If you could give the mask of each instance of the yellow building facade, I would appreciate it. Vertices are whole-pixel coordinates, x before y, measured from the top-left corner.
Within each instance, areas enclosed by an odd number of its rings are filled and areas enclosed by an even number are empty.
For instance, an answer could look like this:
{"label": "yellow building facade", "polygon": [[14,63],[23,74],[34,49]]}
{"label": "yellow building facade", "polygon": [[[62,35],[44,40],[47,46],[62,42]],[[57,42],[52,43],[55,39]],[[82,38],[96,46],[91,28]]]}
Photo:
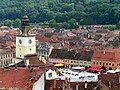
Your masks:
{"label": "yellow building facade", "polygon": [[36,53],[36,47],[35,36],[28,36],[26,37],[22,36],[18,35],[20,36],[16,36],[16,57],[19,58],[24,58],[24,56],[28,54],[32,54]]}
{"label": "yellow building facade", "polygon": [[91,66],[91,61],[87,61],[79,60],[65,59],[54,58],[50,58],[49,61],[50,62],[51,62],[55,64],[60,63],[64,64],[65,69],[66,68],[70,68],[80,66],[87,66],[87,67]]}
{"label": "yellow building facade", "polygon": [[14,52],[12,50],[8,51],[4,50],[0,50],[0,67],[3,67],[8,65],[13,62],[12,61],[12,60],[14,56]]}
{"label": "yellow building facade", "polygon": [[16,58],[19,58],[24,59],[24,56],[28,54],[35,54],[36,52],[36,42],[35,35],[32,35],[30,32],[29,24],[29,20],[27,16],[24,16],[22,20],[21,21],[22,24],[20,32],[16,37]]}

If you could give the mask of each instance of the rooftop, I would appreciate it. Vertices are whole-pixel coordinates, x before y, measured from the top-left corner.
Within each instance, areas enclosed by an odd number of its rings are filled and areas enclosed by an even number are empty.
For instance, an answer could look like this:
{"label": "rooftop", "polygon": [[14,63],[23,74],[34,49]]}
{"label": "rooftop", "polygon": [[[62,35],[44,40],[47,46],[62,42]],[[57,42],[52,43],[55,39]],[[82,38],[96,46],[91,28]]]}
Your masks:
{"label": "rooftop", "polygon": [[49,38],[42,35],[36,35],[36,39],[40,42],[44,42],[45,43],[49,42],[58,43],[59,41],[59,39],[55,37],[51,37]]}
{"label": "rooftop", "polygon": [[98,77],[99,73],[93,73],[85,71],[76,70],[68,69],[59,69],[60,73],[63,74],[59,77],[61,80],[65,80],[67,78],[71,79],[70,80],[70,82],[86,82],[84,81],[91,82],[97,82],[98,81]]}
{"label": "rooftop", "polygon": [[120,83],[119,78],[120,80],[120,73],[117,73],[113,74],[101,74],[99,77],[99,78],[103,84],[109,88],[115,88],[115,90],[119,90],[120,88]]}
{"label": "rooftop", "polygon": [[44,69],[42,68],[30,68],[26,67],[22,68],[24,67],[18,68],[12,67],[14,68],[0,68],[0,82],[1,86],[0,87],[2,87],[8,90],[10,88],[16,88],[14,87],[24,90],[29,90],[27,89],[32,90],[30,89],[33,84],[37,79],[36,78],[41,76],[44,71]]}
{"label": "rooftop", "polygon": [[120,61],[120,49],[109,49],[107,50],[103,50],[95,51],[93,55],[92,60],[96,60],[107,61],[115,62],[116,61]]}
{"label": "rooftop", "polygon": [[67,59],[80,60],[91,60],[91,59],[93,52],[91,51],[83,51],[80,53],[75,52],[71,51],[69,51],[61,49],[53,49],[51,53],[50,58],[56,58]]}

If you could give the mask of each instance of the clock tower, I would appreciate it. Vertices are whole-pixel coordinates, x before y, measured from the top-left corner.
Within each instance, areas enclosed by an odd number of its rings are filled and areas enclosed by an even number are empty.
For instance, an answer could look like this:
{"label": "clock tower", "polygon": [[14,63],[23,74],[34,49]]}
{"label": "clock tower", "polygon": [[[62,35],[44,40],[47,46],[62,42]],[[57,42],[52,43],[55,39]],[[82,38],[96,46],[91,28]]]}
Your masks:
{"label": "clock tower", "polygon": [[29,20],[27,16],[24,16],[21,21],[22,25],[21,26],[20,32],[16,37],[16,58],[19,58],[24,59],[24,56],[28,54],[35,54],[36,52],[36,42],[35,35],[32,35],[30,31],[29,24]]}

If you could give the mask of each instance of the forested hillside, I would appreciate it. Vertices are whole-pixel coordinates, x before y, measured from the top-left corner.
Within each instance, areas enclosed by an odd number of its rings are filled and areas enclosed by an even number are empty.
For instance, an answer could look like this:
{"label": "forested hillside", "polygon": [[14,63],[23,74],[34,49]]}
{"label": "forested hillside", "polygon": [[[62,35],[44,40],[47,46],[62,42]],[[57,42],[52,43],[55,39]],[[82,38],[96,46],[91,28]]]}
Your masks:
{"label": "forested hillside", "polygon": [[[81,25],[86,24],[115,24],[119,23],[120,19],[120,0],[0,0],[0,21],[3,21],[7,19],[14,20],[12,19],[20,18],[24,15],[28,15],[32,23],[46,23],[50,25],[48,26],[55,27],[65,27],[72,28],[76,27],[77,24]],[[74,26],[70,27],[68,27],[72,25]]]}

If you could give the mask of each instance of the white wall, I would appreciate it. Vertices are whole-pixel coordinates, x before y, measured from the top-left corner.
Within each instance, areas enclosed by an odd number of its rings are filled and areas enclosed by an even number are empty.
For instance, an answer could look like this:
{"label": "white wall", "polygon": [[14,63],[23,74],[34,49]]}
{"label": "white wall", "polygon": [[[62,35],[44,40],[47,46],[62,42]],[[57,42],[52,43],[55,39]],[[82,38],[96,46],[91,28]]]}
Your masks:
{"label": "white wall", "polygon": [[[59,78],[59,77],[55,71],[50,69],[46,72],[46,80],[50,80],[54,79]],[[52,73],[52,76],[50,77],[49,78],[49,73]]]}
{"label": "white wall", "polygon": [[[36,41],[35,36],[24,37],[20,36],[16,36],[16,46],[25,46],[23,47],[32,46],[36,46]],[[30,44],[29,45],[29,40],[32,40],[32,43]],[[20,45],[19,40],[23,41],[22,42]]]}
{"label": "white wall", "polygon": [[44,75],[46,74],[42,74],[42,75],[38,80],[38,81],[34,83],[32,90],[45,90],[45,80],[44,82],[45,78]]}

